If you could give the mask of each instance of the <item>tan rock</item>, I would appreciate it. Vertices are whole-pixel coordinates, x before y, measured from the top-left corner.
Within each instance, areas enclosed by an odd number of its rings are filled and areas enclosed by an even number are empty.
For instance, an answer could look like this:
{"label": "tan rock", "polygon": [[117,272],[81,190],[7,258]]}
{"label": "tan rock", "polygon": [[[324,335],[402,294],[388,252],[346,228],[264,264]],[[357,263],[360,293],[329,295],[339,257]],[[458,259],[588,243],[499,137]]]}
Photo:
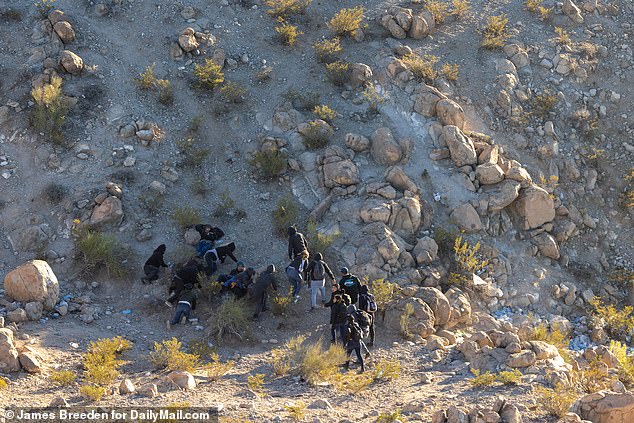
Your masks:
{"label": "tan rock", "polygon": [[147,384],[139,389],[138,392],[141,396],[152,398],[158,396],[158,388],[156,384]]}
{"label": "tan rock", "polygon": [[191,28],[186,28],[181,34],[178,39],[178,43],[181,48],[186,52],[190,52],[198,48],[199,44],[195,37],[195,31]]}
{"label": "tan rock", "polygon": [[363,86],[367,83],[372,81],[373,74],[372,69],[368,65],[361,63],[354,63],[350,65],[350,78],[349,82],[352,88],[357,88]]}
{"label": "tan rock", "polygon": [[29,352],[24,352],[19,354],[18,358],[22,367],[29,373],[41,373],[42,367],[39,361],[33,353]]}
{"label": "tan rock", "polygon": [[580,24],[584,22],[584,19],[578,6],[571,0],[564,0],[562,7],[563,13],[571,19],[574,23]]}
{"label": "tan rock", "polygon": [[83,70],[84,66],[83,60],[76,54],[68,50],[63,50],[60,54],[59,62],[66,72],[74,75],[78,75]]}
{"label": "tan rock", "polygon": [[23,264],[6,275],[4,281],[4,288],[7,296],[19,301],[26,302],[38,301],[42,303],[45,309],[51,310],[58,301],[59,293],[59,284],[57,278],[50,267],[47,262],[40,260],[33,260]]}
{"label": "tan rock", "polygon": [[402,148],[396,141],[388,128],[383,127],[377,129],[373,134],[371,138],[371,155],[376,162],[383,165],[393,165],[399,162],[403,155]]}
{"label": "tan rock", "polygon": [[507,179],[498,184],[493,187],[493,190],[487,191],[488,197],[488,212],[493,213],[498,212],[513,203],[519,195],[521,185],[519,182]]}
{"label": "tan rock", "polygon": [[17,308],[17,309],[7,312],[7,320],[10,322],[16,323],[20,323],[25,322],[29,320],[26,311],[22,308]]}
{"label": "tan rock", "polygon": [[48,17],[49,20],[52,26],[62,21],[68,21],[69,19],[67,15],[65,15],[63,11],[55,9],[49,12]]}
{"label": "tan rock", "polygon": [[200,233],[193,228],[189,228],[185,233],[184,238],[185,236],[185,242],[189,245],[197,245],[201,238]]}
{"label": "tan rock", "polygon": [[179,388],[187,390],[191,390],[196,388],[196,383],[194,378],[192,374],[186,371],[173,371],[167,375],[167,379],[176,384]]}
{"label": "tan rock", "polygon": [[457,126],[449,125],[443,127],[443,131],[440,136],[440,142],[445,144],[449,149],[452,159],[457,167],[461,167],[467,165],[477,164],[477,157],[474,145],[471,139],[464,134]]}
{"label": "tan rock", "polygon": [[15,349],[13,332],[7,328],[0,328],[0,372],[5,373],[14,372],[19,371],[21,367],[18,356],[19,356],[17,349]]}
{"label": "tan rock", "polygon": [[496,184],[500,182],[504,179],[504,173],[500,166],[496,164],[492,163],[487,163],[476,166],[476,177],[481,185],[489,185]]}
{"label": "tan rock", "polygon": [[516,354],[511,354],[507,359],[505,364],[509,367],[514,368],[522,368],[531,366],[535,363],[536,359],[536,354],[531,350],[526,350]]}
{"label": "tan rock", "polygon": [[370,140],[362,135],[350,133],[347,133],[345,140],[346,146],[356,152],[363,152],[369,150],[370,146]]}
{"label": "tan rock", "polygon": [[436,104],[436,108],[437,116],[440,122],[444,125],[453,125],[457,127],[462,130],[464,127],[465,119],[465,115],[464,111],[460,105],[452,100],[446,98],[441,100]]}
{"label": "tan rock", "polygon": [[481,220],[477,212],[470,203],[465,203],[455,208],[450,215],[450,220],[461,229],[468,233],[473,233],[481,231],[483,227]]}
{"label": "tan rock", "polygon": [[137,390],[136,389],[132,381],[131,380],[126,378],[121,383],[119,387],[119,393],[123,395],[133,393]]}
{"label": "tan rock", "polygon": [[517,199],[514,203],[514,209],[521,220],[521,226],[523,230],[533,229],[553,220],[555,216],[555,210],[553,200],[545,190],[535,185],[521,190]]}
{"label": "tan rock", "polygon": [[114,196],[109,196],[100,204],[93,209],[89,222],[91,226],[99,226],[112,224],[118,226],[123,219],[124,215],[121,200]]}
{"label": "tan rock", "polygon": [[419,15],[413,15],[411,25],[408,32],[408,36],[414,39],[422,39],[429,35],[430,30],[427,22],[423,16]]}
{"label": "tan rock", "polygon": [[560,251],[556,241],[550,234],[544,232],[544,233],[539,234],[532,238],[532,242],[538,247],[538,251],[544,256],[552,259],[557,260],[560,258]]}
{"label": "tan rock", "polygon": [[72,43],[75,39],[75,32],[70,23],[65,21],[60,21],[53,25],[54,30],[64,44]]}
{"label": "tan rock", "polygon": [[577,413],[582,419],[590,421],[594,423],[629,423],[634,421],[634,392],[617,393],[609,391],[599,391],[599,392],[583,396],[574,404],[571,410]]}
{"label": "tan rock", "polygon": [[531,347],[534,352],[535,352],[537,360],[544,360],[554,358],[560,356],[558,349],[553,345],[543,341],[530,341]]}
{"label": "tan rock", "polygon": [[400,299],[394,302],[386,310],[384,324],[396,333],[401,333],[401,317],[405,308],[408,303],[412,305],[413,309],[413,313],[408,320],[409,332],[414,335],[419,335],[423,338],[426,338],[434,333],[435,319],[434,314],[430,307],[421,299],[414,297]]}
{"label": "tan rock", "polygon": [[414,193],[419,192],[419,188],[407,174],[403,170],[400,166],[395,166],[388,168],[385,174],[385,180],[390,183],[393,187],[402,192],[407,191]]}
{"label": "tan rock", "polygon": [[436,326],[442,327],[450,321],[452,309],[448,299],[439,289],[431,287],[420,287],[416,293],[416,296],[421,299],[430,307],[434,314]]}
{"label": "tan rock", "polygon": [[339,157],[336,157],[323,165],[324,186],[331,188],[338,186],[348,186],[358,184],[360,180],[358,168],[355,163],[351,160]]}
{"label": "tan rock", "polygon": [[417,86],[415,93],[414,111],[426,117],[435,117],[437,113],[437,105],[440,100],[448,98],[434,87],[422,83]]}
{"label": "tan rock", "polygon": [[426,236],[417,241],[417,243],[412,252],[417,264],[420,265],[430,264],[437,259],[438,246],[434,239]]}

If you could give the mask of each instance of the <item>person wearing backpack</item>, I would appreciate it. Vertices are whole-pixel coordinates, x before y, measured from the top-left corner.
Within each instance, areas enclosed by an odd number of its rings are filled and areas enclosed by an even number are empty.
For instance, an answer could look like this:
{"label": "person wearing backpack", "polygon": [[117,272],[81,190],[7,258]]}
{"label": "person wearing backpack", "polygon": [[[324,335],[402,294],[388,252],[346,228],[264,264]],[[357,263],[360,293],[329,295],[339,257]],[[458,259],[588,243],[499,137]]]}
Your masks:
{"label": "person wearing backpack", "polygon": [[346,345],[346,341],[345,330],[346,326],[347,314],[346,307],[340,294],[336,294],[333,298],[333,302],[331,306],[331,313],[330,317],[331,329],[331,343],[335,344],[337,332],[339,333],[342,344],[344,346]]}
{"label": "person wearing backpack", "polygon": [[328,276],[331,281],[335,281],[335,276],[327,264],[323,261],[323,257],[321,253],[317,253],[314,260],[312,260],[308,267],[307,272],[309,276],[311,292],[311,307],[310,312],[317,308],[317,293],[320,292],[322,305],[326,303],[326,295],[325,284],[326,276]]}
{"label": "person wearing backpack", "polygon": [[375,335],[375,326],[374,328],[376,312],[378,311],[378,309],[375,298],[369,291],[367,285],[363,285],[360,287],[359,304],[359,309],[365,312],[369,315],[371,320],[369,327],[369,338],[368,347],[372,347],[374,345]]}
{"label": "person wearing backpack", "polygon": [[261,312],[267,310],[266,306],[266,302],[268,295],[268,291],[269,285],[275,292],[278,289],[275,272],[276,270],[274,265],[270,263],[265,271],[260,274],[257,279],[252,285],[251,294],[256,301],[256,309],[253,317],[254,321],[258,319]]}
{"label": "person wearing backpack", "polygon": [[[360,372],[363,373],[365,370],[365,366],[364,359],[361,353],[361,349],[364,347],[364,343],[362,339],[362,332],[359,326],[355,320],[354,316],[350,315],[347,317],[346,330],[346,348],[347,360],[344,365],[345,369],[349,369],[350,357],[353,351],[355,352],[360,364],[361,368]],[[370,355],[368,354],[366,354],[366,358]]]}
{"label": "person wearing backpack", "polygon": [[361,285],[359,280],[357,276],[351,274],[348,268],[344,267],[340,269],[342,277],[339,282],[339,286],[350,296],[352,304],[356,304],[358,300],[359,290]]}
{"label": "person wearing backpack", "polygon": [[145,263],[143,269],[145,276],[141,278],[143,284],[151,283],[159,278],[160,267],[169,267],[164,261],[164,254],[166,250],[166,244],[161,244],[154,250],[151,256]]}

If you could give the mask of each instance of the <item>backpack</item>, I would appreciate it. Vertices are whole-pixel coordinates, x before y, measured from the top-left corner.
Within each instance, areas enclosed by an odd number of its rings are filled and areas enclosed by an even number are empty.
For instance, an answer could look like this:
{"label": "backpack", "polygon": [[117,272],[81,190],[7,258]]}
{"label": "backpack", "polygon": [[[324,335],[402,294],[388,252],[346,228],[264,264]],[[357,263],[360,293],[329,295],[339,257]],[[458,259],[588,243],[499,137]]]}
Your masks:
{"label": "backpack", "polygon": [[196,254],[198,257],[202,257],[207,251],[211,250],[214,246],[214,242],[209,240],[202,240],[198,242],[196,249]]}
{"label": "backpack", "polygon": [[365,303],[365,312],[372,313],[376,312],[378,309],[375,298],[373,294],[367,293],[369,294],[363,294],[363,298]]}
{"label": "backpack", "polygon": [[355,285],[357,285],[359,284],[359,280],[356,276],[352,275],[351,275],[345,279],[342,284],[344,287],[349,288]]}
{"label": "backpack", "polygon": [[360,328],[369,328],[372,319],[370,315],[364,311],[362,310],[357,310],[356,313],[356,320]]}
{"label": "backpack", "polygon": [[321,280],[325,279],[325,268],[322,262],[320,261],[316,261],[314,266],[312,270],[312,275],[311,273],[312,280]]}
{"label": "backpack", "polygon": [[354,324],[350,325],[349,323],[348,328],[349,336],[351,340],[356,341],[360,341],[362,338],[362,333],[358,325]]}

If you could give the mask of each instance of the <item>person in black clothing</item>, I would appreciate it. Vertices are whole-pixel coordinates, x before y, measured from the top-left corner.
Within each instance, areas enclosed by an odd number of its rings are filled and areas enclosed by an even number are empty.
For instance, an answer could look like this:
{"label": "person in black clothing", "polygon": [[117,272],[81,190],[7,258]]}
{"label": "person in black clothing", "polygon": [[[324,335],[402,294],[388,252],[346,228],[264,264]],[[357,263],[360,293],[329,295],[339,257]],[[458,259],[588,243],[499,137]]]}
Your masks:
{"label": "person in black clothing", "polygon": [[370,315],[371,319],[369,330],[369,341],[367,345],[368,347],[372,347],[374,343],[375,337],[375,312],[369,311],[367,306],[369,290],[367,285],[363,285],[360,287],[359,304],[359,309],[365,311]]}
{"label": "person in black clothing", "polygon": [[331,314],[330,318],[331,328],[331,342],[334,343],[336,342],[336,335],[338,331],[339,333],[341,342],[344,346],[346,342],[345,332],[347,315],[346,308],[341,295],[335,294],[333,300],[333,304],[329,307],[331,307]]}
{"label": "person in black clothing", "polygon": [[305,260],[309,259],[309,254],[306,240],[303,234],[299,233],[294,225],[287,228],[288,237],[288,255],[290,260],[292,260],[299,256],[301,256]]}
{"label": "person in black clothing", "polygon": [[358,297],[361,284],[357,276],[350,274],[348,268],[344,267],[340,269],[342,277],[339,282],[339,286],[350,296],[351,302],[352,304],[356,304],[358,300]]}
{"label": "person in black clothing", "polygon": [[[364,346],[361,331],[353,316],[348,316],[345,327],[347,360],[344,367],[348,370],[349,366],[350,357],[353,351],[355,352],[361,366],[361,372],[365,372],[365,366],[364,359],[361,353],[361,350]],[[369,352],[366,356],[366,359],[369,355]]]}
{"label": "person in black clothing", "polygon": [[236,264],[236,268],[232,269],[229,274],[231,276],[235,276],[242,272],[246,271],[246,267],[242,261],[238,261]]}
{"label": "person in black clothing", "polygon": [[164,261],[164,254],[166,250],[166,244],[161,244],[154,250],[151,256],[145,263],[143,269],[145,276],[141,278],[142,284],[150,283],[158,279],[159,275],[160,267],[169,267]]}
{"label": "person in black clothing", "polygon": [[336,284],[332,284],[331,287],[331,296],[329,301],[323,304],[324,307],[331,307],[334,303],[334,297],[337,295],[343,296],[345,292],[339,288],[340,287]]}
{"label": "person in black clothing", "polygon": [[226,258],[229,257],[235,262],[239,262],[233,253],[236,248],[235,243],[232,243],[225,245],[209,250],[204,254],[203,259],[206,266],[205,270],[208,275],[211,275],[217,270],[218,262],[224,263]]}
{"label": "person in black clothing", "polygon": [[201,285],[198,277],[199,269],[195,266],[186,266],[177,271],[172,280],[170,287],[168,288],[169,296],[165,304],[172,308],[178,298],[187,285],[193,286],[197,284],[200,289]]}
{"label": "person in black clothing", "polygon": [[199,232],[202,241],[203,240],[216,241],[220,239],[225,235],[223,231],[219,228],[208,224],[198,224],[194,226],[195,230]]}
{"label": "person in black clothing", "polygon": [[244,297],[248,292],[248,287],[252,284],[255,274],[255,270],[252,268],[247,268],[245,271],[241,272],[227,280],[223,285],[237,297],[240,298]]}
{"label": "person in black clothing", "polygon": [[266,302],[268,295],[268,289],[270,285],[276,292],[278,288],[275,273],[275,266],[271,263],[265,271],[260,274],[257,279],[252,288],[251,293],[256,302],[256,310],[253,316],[254,319],[258,319],[261,312],[267,310],[266,306]]}
{"label": "person in black clothing", "polygon": [[175,313],[171,321],[167,320],[167,328],[170,329],[172,325],[178,324],[181,320],[183,316],[187,319],[190,319],[192,310],[196,308],[197,295],[194,291],[194,288],[192,284],[185,284],[183,291],[179,294],[177,306],[175,310]]}

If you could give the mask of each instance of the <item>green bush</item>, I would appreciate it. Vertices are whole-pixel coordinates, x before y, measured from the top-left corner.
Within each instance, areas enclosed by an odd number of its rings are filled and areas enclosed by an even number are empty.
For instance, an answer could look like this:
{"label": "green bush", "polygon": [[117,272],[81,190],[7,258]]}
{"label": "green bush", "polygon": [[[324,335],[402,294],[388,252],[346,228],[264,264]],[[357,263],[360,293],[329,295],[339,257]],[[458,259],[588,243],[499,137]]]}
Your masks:
{"label": "green bush", "polygon": [[265,151],[258,151],[254,152],[250,160],[250,164],[258,169],[261,177],[267,179],[271,179],[275,178],[281,174],[286,170],[288,158],[287,154],[279,150],[267,150]]}
{"label": "green bush", "polygon": [[224,82],[224,74],[222,71],[222,67],[210,59],[205,59],[204,65],[196,64],[193,71],[194,75],[197,79],[199,84],[200,85],[209,89],[213,89],[218,86]]}
{"label": "green bush", "polygon": [[100,267],[104,267],[109,275],[114,277],[121,278],[128,274],[128,270],[123,263],[129,259],[130,253],[129,248],[120,243],[113,235],[100,233],[84,228],[82,228],[77,231],[78,236],[75,242],[76,249],[84,266],[84,271],[92,271]]}
{"label": "green bush", "polygon": [[182,344],[176,337],[169,340],[164,340],[160,343],[155,342],[153,351],[149,355],[149,361],[157,370],[165,369],[169,371],[183,370],[184,371],[192,372],[200,366],[200,359],[199,355],[187,353],[181,350]]}
{"label": "green bush", "polygon": [[496,380],[501,383],[505,385],[518,385],[521,381],[522,374],[520,370],[514,369],[510,371],[503,371],[499,372],[496,376]]}
{"label": "green bush", "polygon": [[90,346],[84,357],[83,363],[84,369],[84,380],[92,383],[96,385],[107,385],[113,382],[119,374],[118,368],[124,363],[116,358],[124,351],[128,350],[132,347],[132,343],[119,336],[111,339],[101,339],[95,342],[91,342]]}
{"label": "green bush", "polygon": [[239,83],[234,82],[230,81],[226,81],[220,88],[220,94],[226,103],[231,103],[236,104],[243,103],[246,99],[247,93],[247,89]]}
{"label": "green bush", "polygon": [[176,222],[178,226],[184,229],[185,228],[198,224],[201,220],[200,214],[196,208],[188,206],[183,207],[177,207],[172,214],[172,219]]}
{"label": "green bush", "polygon": [[328,26],[335,34],[339,35],[352,34],[359,29],[363,20],[364,9],[360,6],[353,8],[345,8],[336,13],[334,17],[329,21]]}
{"label": "green bush", "polygon": [[291,197],[282,197],[277,203],[276,207],[272,212],[272,217],[274,229],[277,235],[284,237],[287,235],[287,228],[295,223],[296,220],[299,213],[299,209],[295,200]]}
{"label": "green bush", "polygon": [[49,83],[32,89],[31,95],[35,104],[30,115],[30,123],[34,130],[46,134],[55,144],[63,144],[65,140],[63,128],[66,118],[67,108],[63,101],[62,84],[62,79],[58,76],[52,76]]}
{"label": "green bush", "polygon": [[248,303],[243,299],[238,300],[234,298],[230,298],[214,309],[210,318],[208,321],[213,335],[220,339],[226,336],[236,336],[241,339],[246,335],[250,327],[250,308]]}
{"label": "green bush", "polygon": [[496,375],[489,372],[482,373],[477,369],[472,369],[471,371],[475,377],[469,381],[472,386],[478,387],[491,386],[496,380]]}

